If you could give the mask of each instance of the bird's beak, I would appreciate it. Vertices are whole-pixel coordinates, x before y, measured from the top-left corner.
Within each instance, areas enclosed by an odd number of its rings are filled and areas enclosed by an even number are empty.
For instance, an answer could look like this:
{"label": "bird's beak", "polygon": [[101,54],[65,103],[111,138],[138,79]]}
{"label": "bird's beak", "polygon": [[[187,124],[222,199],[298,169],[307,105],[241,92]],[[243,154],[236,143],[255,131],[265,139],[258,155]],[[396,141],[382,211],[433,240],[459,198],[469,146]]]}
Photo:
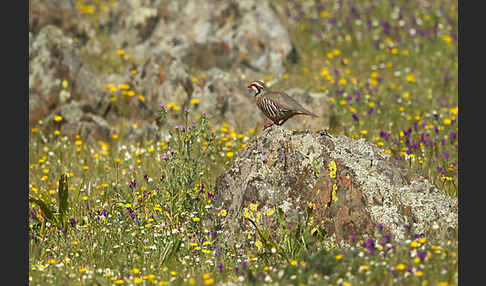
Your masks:
{"label": "bird's beak", "polygon": [[252,88],[253,85],[248,85],[248,88]]}

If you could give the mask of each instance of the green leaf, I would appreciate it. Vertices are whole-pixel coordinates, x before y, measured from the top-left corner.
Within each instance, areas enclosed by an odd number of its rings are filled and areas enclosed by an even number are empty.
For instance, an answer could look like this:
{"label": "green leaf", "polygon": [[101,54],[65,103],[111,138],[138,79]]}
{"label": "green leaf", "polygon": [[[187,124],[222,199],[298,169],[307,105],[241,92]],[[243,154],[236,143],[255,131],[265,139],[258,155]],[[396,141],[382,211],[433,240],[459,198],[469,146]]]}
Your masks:
{"label": "green leaf", "polygon": [[60,211],[61,218],[65,216],[64,215],[68,210],[68,186],[67,175],[62,173],[59,181],[58,194],[59,202],[58,200],[59,208],[59,213]]}
{"label": "green leaf", "polygon": [[48,220],[54,220],[54,214],[45,202],[37,198],[31,197],[28,199],[35,203],[39,206],[42,212]]}

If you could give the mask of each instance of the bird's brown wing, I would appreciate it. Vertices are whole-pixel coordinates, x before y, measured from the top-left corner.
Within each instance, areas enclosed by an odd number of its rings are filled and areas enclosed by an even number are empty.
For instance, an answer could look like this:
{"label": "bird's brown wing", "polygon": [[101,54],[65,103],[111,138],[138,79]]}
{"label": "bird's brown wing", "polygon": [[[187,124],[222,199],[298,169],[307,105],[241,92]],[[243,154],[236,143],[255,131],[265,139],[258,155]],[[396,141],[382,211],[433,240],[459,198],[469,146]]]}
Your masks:
{"label": "bird's brown wing", "polygon": [[295,100],[284,92],[271,92],[266,94],[269,98],[275,102],[283,109],[305,114],[310,116],[319,117],[306,109]]}

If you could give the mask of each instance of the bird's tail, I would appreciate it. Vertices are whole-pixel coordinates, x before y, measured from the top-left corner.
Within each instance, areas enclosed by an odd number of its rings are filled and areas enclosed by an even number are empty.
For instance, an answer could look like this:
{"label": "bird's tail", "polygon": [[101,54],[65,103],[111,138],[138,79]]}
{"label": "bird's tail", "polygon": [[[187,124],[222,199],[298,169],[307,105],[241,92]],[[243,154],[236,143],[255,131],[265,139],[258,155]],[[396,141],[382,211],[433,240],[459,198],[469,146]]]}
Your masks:
{"label": "bird's tail", "polygon": [[319,117],[319,116],[311,112],[307,111],[301,111],[296,114],[306,115],[314,117]]}

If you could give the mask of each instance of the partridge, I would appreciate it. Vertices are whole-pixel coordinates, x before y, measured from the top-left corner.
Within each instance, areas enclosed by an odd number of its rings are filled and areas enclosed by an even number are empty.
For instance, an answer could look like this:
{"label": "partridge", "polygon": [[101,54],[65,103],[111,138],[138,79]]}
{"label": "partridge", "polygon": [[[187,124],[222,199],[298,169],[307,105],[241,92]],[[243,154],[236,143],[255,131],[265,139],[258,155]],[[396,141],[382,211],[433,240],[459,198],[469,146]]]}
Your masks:
{"label": "partridge", "polygon": [[284,92],[280,91],[272,91],[268,90],[262,81],[257,80],[252,82],[248,86],[249,89],[253,89],[255,92],[254,96],[256,97],[256,104],[266,117],[270,119],[273,123],[265,124],[264,129],[274,124],[281,125],[295,115],[306,115],[314,117],[319,117],[306,109]]}

